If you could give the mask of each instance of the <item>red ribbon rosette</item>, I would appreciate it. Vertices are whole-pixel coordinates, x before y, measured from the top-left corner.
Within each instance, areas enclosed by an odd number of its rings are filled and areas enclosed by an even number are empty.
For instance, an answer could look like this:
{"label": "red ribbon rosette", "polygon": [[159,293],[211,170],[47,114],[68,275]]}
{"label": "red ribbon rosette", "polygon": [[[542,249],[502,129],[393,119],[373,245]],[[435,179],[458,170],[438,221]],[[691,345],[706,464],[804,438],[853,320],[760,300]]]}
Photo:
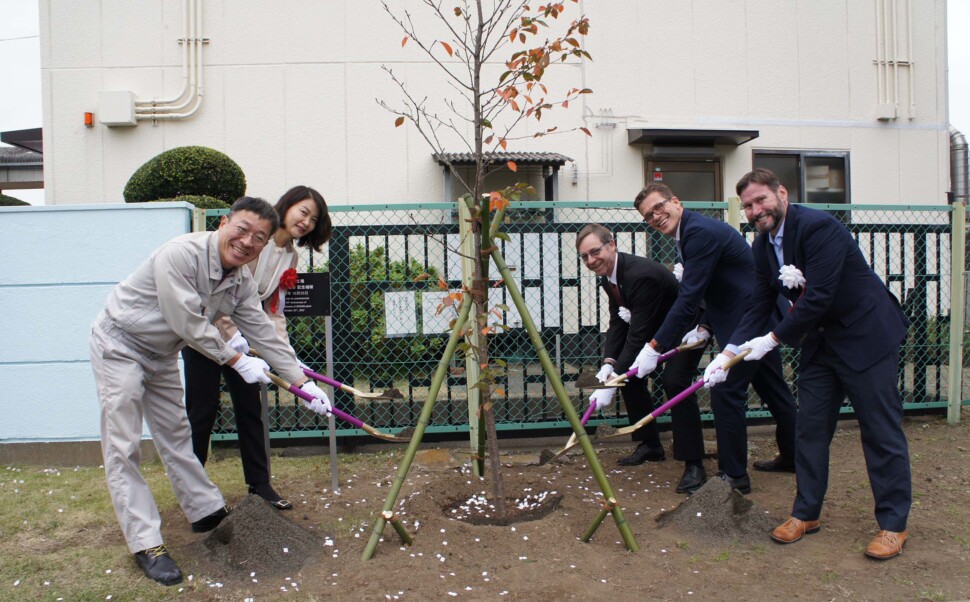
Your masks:
{"label": "red ribbon rosette", "polygon": [[273,292],[269,306],[270,313],[277,313],[277,309],[279,305],[279,293],[282,289],[284,292],[293,288],[297,282],[297,271],[293,268],[289,268],[283,272],[280,278],[278,287]]}

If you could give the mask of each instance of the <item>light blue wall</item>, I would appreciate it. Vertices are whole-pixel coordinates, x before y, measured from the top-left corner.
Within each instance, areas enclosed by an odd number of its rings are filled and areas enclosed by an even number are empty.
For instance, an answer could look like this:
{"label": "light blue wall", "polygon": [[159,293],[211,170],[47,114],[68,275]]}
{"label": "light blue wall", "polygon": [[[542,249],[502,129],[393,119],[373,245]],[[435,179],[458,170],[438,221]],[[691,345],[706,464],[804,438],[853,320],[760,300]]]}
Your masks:
{"label": "light blue wall", "polygon": [[114,285],[129,275],[154,249],[172,237],[191,231],[192,206],[185,203],[143,203],[129,204],[0,208],[0,365],[0,443],[40,441],[99,440],[99,411],[88,351],[88,334],[92,323]]}

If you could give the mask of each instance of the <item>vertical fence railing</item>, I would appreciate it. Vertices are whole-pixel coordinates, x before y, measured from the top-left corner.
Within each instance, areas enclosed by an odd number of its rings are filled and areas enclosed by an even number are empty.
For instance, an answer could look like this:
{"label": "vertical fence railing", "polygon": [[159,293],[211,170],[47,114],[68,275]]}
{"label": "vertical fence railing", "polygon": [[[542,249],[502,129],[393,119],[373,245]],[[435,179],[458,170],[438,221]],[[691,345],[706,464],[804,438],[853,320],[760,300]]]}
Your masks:
{"label": "vertical fence railing", "polygon": [[[363,400],[335,391],[335,404],[376,427],[392,430],[413,425],[447,335],[451,307],[439,311],[442,281],[453,290],[461,287],[461,260],[456,207],[445,203],[396,205],[332,206],[333,238],[319,255],[304,251],[300,271],[329,271],[331,283],[331,331],[333,377],[364,391],[398,390],[403,398],[388,400]],[[619,250],[647,256],[671,268],[677,257],[672,241],[647,228],[629,202],[599,202],[519,203],[507,213],[502,251],[567,388],[579,407],[590,393],[575,386],[581,370],[597,367],[608,319],[606,304],[591,273],[580,262],[574,247],[575,234],[585,223],[600,222],[615,232]],[[962,406],[965,375],[962,365],[950,366],[954,345],[962,350],[964,294],[952,299],[953,269],[964,269],[951,259],[966,237],[951,237],[951,212],[948,206],[812,205],[838,217],[852,233],[870,264],[901,302],[912,323],[903,351],[900,385],[908,412]],[[507,362],[506,372],[497,379],[503,392],[494,399],[499,430],[532,430],[567,427],[518,316],[499,286],[491,289],[489,303],[510,306],[493,317],[508,329],[490,338],[490,356]],[[467,386],[464,359],[456,357],[427,431],[442,434],[468,431]],[[325,432],[327,425],[301,409],[286,392],[271,391],[271,437],[311,437]],[[299,356],[321,372],[327,366],[325,324],[322,318],[290,318],[290,338]],[[685,203],[686,207],[720,220],[727,217],[729,203]],[[216,438],[235,438],[231,407],[227,399],[216,427]],[[625,423],[624,407],[617,404],[591,423]],[[770,416],[752,391],[747,415],[751,420]],[[797,370],[797,353],[788,348],[785,355],[789,376]],[[211,230],[225,211],[209,211],[205,222]],[[338,436],[363,434],[338,424]],[[709,421],[709,402],[703,394],[700,403]],[[742,223],[740,231],[753,240],[752,228]]]}

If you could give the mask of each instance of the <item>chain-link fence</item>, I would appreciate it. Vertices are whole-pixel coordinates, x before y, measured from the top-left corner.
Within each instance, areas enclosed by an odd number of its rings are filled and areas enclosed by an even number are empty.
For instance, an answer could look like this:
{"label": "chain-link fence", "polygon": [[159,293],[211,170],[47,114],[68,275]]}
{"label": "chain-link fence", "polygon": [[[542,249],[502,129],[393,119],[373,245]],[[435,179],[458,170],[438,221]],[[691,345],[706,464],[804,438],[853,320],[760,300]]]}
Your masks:
{"label": "chain-link fence", "polygon": [[[335,405],[376,428],[392,432],[415,424],[446,343],[455,307],[442,307],[441,280],[453,291],[462,287],[461,261],[457,207],[447,204],[330,207],[334,228],[333,238],[320,254],[302,253],[300,272],[330,272],[331,317],[289,317],[289,336],[298,356],[311,367],[361,391],[390,393],[391,399],[365,399],[334,390]],[[607,298],[598,287],[595,276],[581,263],[575,248],[575,234],[585,223],[599,222],[614,232],[619,250],[652,258],[670,268],[677,260],[674,242],[648,228],[629,202],[529,202],[509,208],[503,228],[510,240],[500,242],[501,250],[544,342],[578,411],[582,411],[590,391],[576,387],[580,372],[600,366],[602,344],[609,319]],[[907,410],[946,407],[949,343],[950,207],[831,205],[814,205],[837,216],[851,231],[869,262],[901,302],[912,326],[901,354],[900,386]],[[493,394],[495,417],[500,431],[569,427],[520,318],[493,265],[488,306],[504,305],[510,309],[492,315],[508,329],[489,336],[489,357],[507,362],[505,373],[497,378],[500,393]],[[457,353],[438,396],[427,433],[468,431],[468,398],[464,357]],[[270,389],[270,429],[272,438],[319,435],[327,424],[301,408],[289,394]],[[227,398],[214,431],[216,439],[235,438],[231,407]],[[727,214],[728,203],[685,203],[686,207],[720,220]],[[590,422],[626,424],[624,407],[620,402]],[[752,420],[771,416],[752,390],[747,417]],[[798,354],[787,348],[784,355],[789,382],[794,382]],[[215,228],[223,211],[207,211],[207,229]],[[708,395],[702,391],[699,401],[706,420],[711,419]],[[363,432],[338,423],[337,435],[359,435]],[[651,386],[657,404],[664,402],[660,389]],[[751,240],[755,236],[746,224],[741,230]]]}

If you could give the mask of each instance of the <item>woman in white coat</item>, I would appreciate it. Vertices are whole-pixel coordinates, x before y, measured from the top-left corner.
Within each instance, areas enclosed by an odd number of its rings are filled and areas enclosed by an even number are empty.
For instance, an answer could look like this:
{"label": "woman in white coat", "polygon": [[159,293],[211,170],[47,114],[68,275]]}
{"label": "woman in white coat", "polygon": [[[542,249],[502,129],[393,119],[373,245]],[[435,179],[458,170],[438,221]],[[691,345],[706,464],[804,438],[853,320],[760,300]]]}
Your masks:
{"label": "woman in white coat", "polygon": [[[189,347],[182,350],[185,376],[185,403],[191,427],[194,453],[204,466],[207,459],[210,436],[220,405],[220,375],[226,379],[232,401],[245,481],[251,494],[257,494],[281,510],[292,509],[292,504],[274,490],[271,484],[264,435],[263,417],[258,384],[248,384],[233,370],[220,365]],[[284,312],[286,291],[295,282],[299,253],[296,247],[308,247],[318,252],[331,236],[332,226],[325,200],[315,189],[297,185],[284,193],[275,206],[280,218],[280,226],[255,261],[248,264],[258,288],[258,293],[264,309],[275,325],[279,338],[288,342]],[[216,323],[228,344],[240,353],[249,353],[248,343],[232,322],[227,318]]]}

